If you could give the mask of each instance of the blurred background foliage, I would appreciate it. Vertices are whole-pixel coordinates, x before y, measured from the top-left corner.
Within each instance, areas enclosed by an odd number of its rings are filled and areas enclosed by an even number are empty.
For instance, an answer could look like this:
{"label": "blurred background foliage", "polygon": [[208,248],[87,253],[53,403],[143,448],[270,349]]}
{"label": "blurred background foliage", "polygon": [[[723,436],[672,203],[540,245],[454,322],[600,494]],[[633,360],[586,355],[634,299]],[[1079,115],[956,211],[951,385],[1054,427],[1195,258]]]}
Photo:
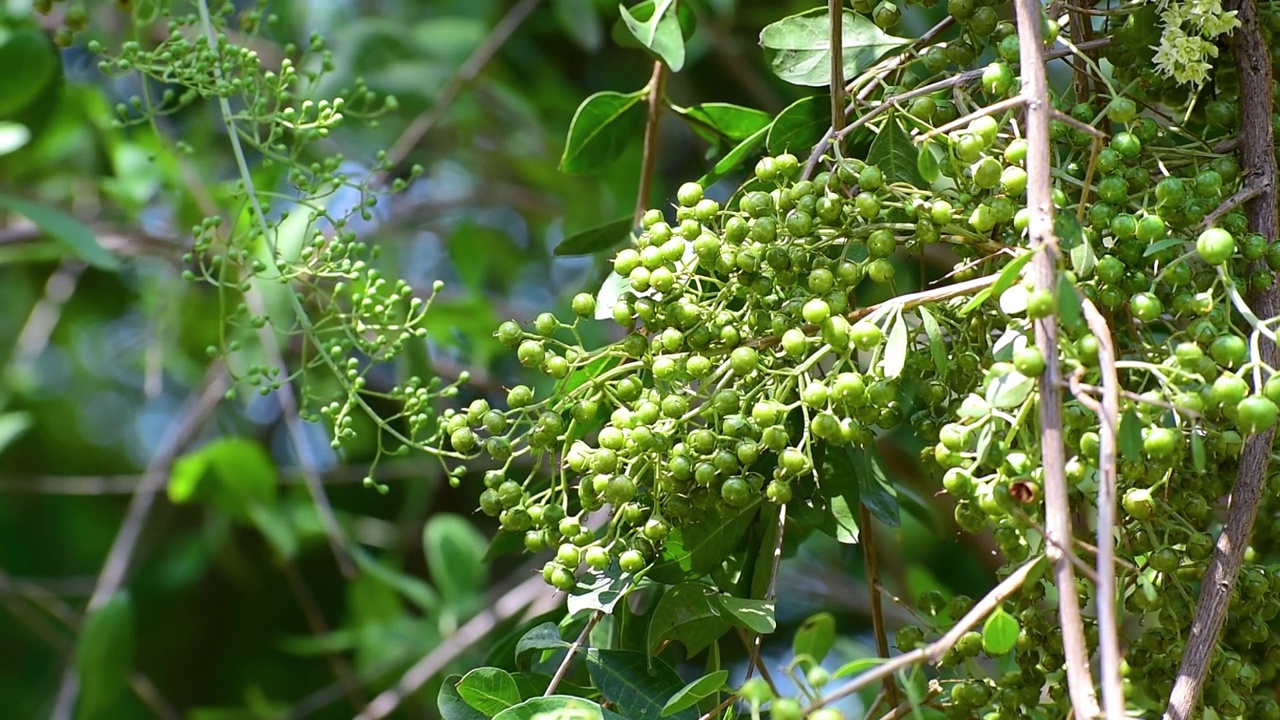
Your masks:
{"label": "blurred background foliage", "polygon": [[[278,398],[249,391],[217,404],[199,400],[217,369],[206,350],[221,334],[218,295],[180,277],[193,226],[211,211],[227,215],[234,164],[215,106],[197,103],[149,124],[119,126],[113,107],[143,91],[139,76],[105,77],[86,43],[112,48],[138,36],[126,12],[153,13],[162,2],[88,3],[87,29],[60,51],[48,39],[68,23],[68,4],[36,16],[27,1],[7,0],[0,54],[32,70],[6,87],[0,143],[0,364],[0,717],[43,718],[53,710],[69,664],[129,688],[118,693],[81,686],[101,717],[346,718],[539,564],[487,548],[494,524],[473,512],[482,485],[477,475],[451,490],[436,463],[417,456],[383,461],[377,471],[386,495],[363,487],[374,446],[331,453],[323,428],[307,424],[301,455],[291,440]],[[283,19],[271,32],[245,39],[272,67],[288,43],[323,35],[336,60],[326,93],[363,79],[377,92],[395,94],[400,107],[372,127],[350,122],[310,152],[342,155],[349,175],[366,176],[378,149],[398,147],[425,171],[406,191],[383,201],[357,231],[380,249],[387,274],[406,278],[425,297],[437,278],[447,285],[433,309],[419,367],[382,367],[388,381],[425,367],[450,381],[465,369],[473,379],[458,400],[504,396],[504,386],[533,381],[491,336],[499,321],[565,308],[573,293],[597,288],[605,273],[601,257],[554,257],[551,250],[568,235],[633,212],[641,160],[640,136],[606,172],[586,178],[557,170],[568,126],[581,99],[600,90],[633,91],[647,83],[652,64],[646,54],[616,43],[617,6],[610,0],[275,0],[266,6]],[[804,94],[767,73],[757,42],[761,26],[812,6],[812,1],[697,0],[686,68],[671,79],[667,91],[676,103],[731,102],[774,114]],[[976,594],[990,582],[991,546],[957,537],[949,509],[918,470],[914,440],[892,435],[883,444],[900,487],[913,488],[930,524],[905,513],[902,528],[880,528],[888,591],[915,597],[927,589]],[[813,612],[831,611],[842,633],[837,662],[871,654],[861,549],[814,536],[784,567],[776,649],[789,649],[792,630]],[[84,611],[149,463],[170,450],[177,430],[183,441],[168,489],[134,528],[141,531],[117,621],[84,624]],[[651,204],[667,205],[680,182],[701,176],[723,151],[667,116]],[[356,547],[352,572],[337,566],[300,468],[317,466],[342,529]],[[433,717],[441,672],[397,710],[400,717]],[[50,228],[68,215],[90,230],[109,255],[85,255],[75,233]],[[461,672],[483,660],[494,640],[477,644],[445,670]],[[726,198],[741,177],[727,178],[707,194]],[[545,612],[561,600],[548,587],[535,605]],[[927,17],[911,15],[900,34],[926,27]],[[890,630],[907,612],[890,604]],[[339,194],[329,200],[340,210],[354,200]],[[173,152],[179,141],[196,149],[190,156]]]}

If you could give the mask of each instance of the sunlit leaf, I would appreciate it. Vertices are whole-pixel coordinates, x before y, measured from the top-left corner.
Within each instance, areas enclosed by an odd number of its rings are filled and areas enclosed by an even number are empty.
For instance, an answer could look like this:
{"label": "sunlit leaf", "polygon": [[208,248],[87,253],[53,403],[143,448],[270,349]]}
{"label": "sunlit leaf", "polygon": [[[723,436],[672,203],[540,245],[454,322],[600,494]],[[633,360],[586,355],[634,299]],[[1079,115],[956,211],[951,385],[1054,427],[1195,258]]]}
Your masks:
{"label": "sunlit leaf", "polygon": [[275,502],[278,480],[276,469],[272,460],[260,444],[246,438],[228,437],[216,441],[194,452],[180,457],[172,466],[167,496],[176,504],[197,501],[207,502],[241,521],[251,521],[249,508],[254,505],[270,506]]}
{"label": "sunlit leaf", "polygon": [[1016,371],[1012,371],[1007,374],[994,379],[988,387],[986,399],[991,406],[1001,409],[1007,409],[1020,406],[1027,398],[1035,388],[1035,379],[1024,375]]}
{"label": "sunlit leaf", "polygon": [[1028,252],[1020,255],[1005,266],[1002,270],[995,283],[990,287],[975,295],[961,310],[961,314],[967,314],[978,307],[990,297],[1000,295],[1017,281],[1022,270],[1031,259],[1032,253]]}
{"label": "sunlit leaf", "polygon": [[605,720],[604,710],[597,703],[578,697],[557,694],[548,696],[532,698],[502,711],[492,716],[492,720],[542,720],[546,718],[557,720]]}
{"label": "sunlit leaf", "polygon": [[797,656],[807,655],[814,662],[820,664],[834,646],[836,635],[836,623],[835,618],[830,612],[822,612],[811,616],[805,620],[797,630],[793,642],[793,654]]}
{"label": "sunlit leaf", "polygon": [[[761,32],[760,41],[771,70],[780,78],[793,84],[816,87],[829,85],[831,81],[830,22],[826,10],[793,15],[766,26]],[[889,51],[910,43],[909,39],[888,35],[865,16],[846,10],[842,14],[843,79],[848,80],[860,73]]]}
{"label": "sunlit leaf", "polygon": [[644,20],[635,17],[625,5],[620,5],[619,10],[622,20],[632,34],[642,45],[660,58],[673,73],[682,69],[685,61],[685,51],[683,34],[677,15],[677,0],[655,0],[653,10],[648,18]]}
{"label": "sunlit leaf", "polygon": [[917,163],[917,171],[921,178],[930,185],[936,182],[941,175],[939,158],[935,151],[935,145],[930,141],[925,141],[918,150]]}
{"label": "sunlit leaf", "polygon": [[909,349],[908,344],[908,330],[906,322],[901,312],[896,312],[887,336],[882,366],[885,379],[894,379],[900,376],[905,366]]}
{"label": "sunlit leaf", "polygon": [[769,114],[762,111],[727,103],[706,103],[686,108],[682,107],[673,108],[678,114],[690,122],[708,129],[734,142],[741,142],[760,130],[769,126],[772,118]]}
{"label": "sunlit leaf", "polygon": [[457,684],[458,694],[468,705],[490,717],[521,702],[521,698],[515,680],[511,674],[502,669],[490,667],[481,667],[469,671]]}
{"label": "sunlit leaf", "polygon": [[478,711],[466,702],[458,692],[456,685],[463,678],[458,675],[452,675],[444,679],[437,696],[437,709],[442,720],[487,720],[490,716]]}
{"label": "sunlit leaf", "polygon": [[724,688],[729,675],[728,671],[722,669],[707,674],[690,682],[668,700],[661,712],[661,717],[668,717],[688,708],[693,708],[702,700],[715,694]]}
{"label": "sunlit leaf", "polygon": [[32,425],[32,418],[29,413],[20,411],[0,413],[0,453],[26,431]]}
{"label": "sunlit leaf", "polygon": [[983,651],[990,657],[997,657],[1003,655],[1013,649],[1020,629],[1018,621],[1000,606],[986,618],[984,624],[982,634]]}
{"label": "sunlit leaf", "polygon": [[627,94],[609,91],[603,91],[590,96],[583,101],[572,120],[560,166],[565,173],[586,175],[597,173],[617,159],[642,128],[645,117],[644,102],[646,90]]}
{"label": "sunlit leaf", "polygon": [[741,598],[729,595],[716,595],[716,602],[732,616],[735,624],[757,633],[764,634],[772,633],[776,629],[775,606],[773,602],[760,599]]}

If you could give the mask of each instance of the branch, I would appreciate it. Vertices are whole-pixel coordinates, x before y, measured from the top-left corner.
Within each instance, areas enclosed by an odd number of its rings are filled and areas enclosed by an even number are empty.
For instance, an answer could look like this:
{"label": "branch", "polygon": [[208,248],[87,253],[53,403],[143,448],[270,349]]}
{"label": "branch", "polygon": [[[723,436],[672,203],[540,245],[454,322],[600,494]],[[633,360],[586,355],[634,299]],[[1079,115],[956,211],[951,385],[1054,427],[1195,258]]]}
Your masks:
{"label": "branch", "polygon": [[[1065,553],[1070,552],[1073,535],[1066,478],[1061,409],[1061,369],[1059,364],[1057,316],[1053,315],[1034,321],[1037,345],[1047,362],[1039,380],[1042,466],[1043,464],[1047,539],[1046,554],[1054,562],[1060,624],[1070,698],[1076,720],[1090,720],[1100,714],[1090,670],[1074,570]],[[1058,249],[1054,231],[1051,175],[1050,132],[1051,110],[1041,27],[1043,10],[1038,0],[1015,0],[1015,15],[1021,43],[1022,95],[1026,101],[1027,171],[1028,175],[1027,200],[1031,215],[1028,228],[1030,249],[1035,254],[1031,262],[1031,275],[1037,289],[1054,292],[1057,284]]]}
{"label": "branch", "polygon": [[831,132],[836,133],[845,125],[846,109],[843,67],[843,32],[842,28],[843,10],[843,0],[828,0],[828,12],[830,28],[829,45],[831,50],[830,57]]}
{"label": "branch", "polygon": [[[859,502],[859,518],[861,533],[861,542],[866,570],[867,582],[870,591],[872,628],[878,655],[882,658],[888,659],[890,654],[883,610],[883,600],[880,588],[879,571],[875,532],[872,516],[866,505]],[[898,690],[896,683],[892,677],[885,677],[883,691],[891,708],[899,705]]]}
{"label": "branch", "polygon": [[598,610],[591,615],[581,633],[568,648],[565,656],[548,685],[543,697],[554,694],[560,683],[566,675],[576,655],[582,646],[587,640],[592,630],[604,615],[603,611]]}
{"label": "branch", "polygon": [[[1203,578],[1200,594],[1183,657],[1164,716],[1168,720],[1188,720],[1194,713],[1233,592],[1263,491],[1274,433],[1270,430],[1248,438],[1243,450],[1225,524]],[[1263,38],[1257,0],[1233,0],[1225,4],[1228,10],[1236,10],[1241,25],[1225,39],[1239,75],[1242,129],[1241,154],[1246,186],[1256,189],[1258,195],[1250,200],[1248,208],[1249,229],[1270,239],[1277,238],[1278,228],[1275,192],[1277,169],[1273,146],[1271,54]],[[1280,286],[1274,285],[1268,290],[1252,292],[1248,301],[1259,317],[1273,318],[1280,309]],[[1272,366],[1280,364],[1280,356],[1274,343],[1267,339],[1257,360]]]}
{"label": "branch", "polygon": [[1028,561],[1003,580],[984,597],[940,639],[926,646],[898,656],[855,677],[829,694],[824,696],[806,708],[806,713],[831,704],[885,678],[890,678],[899,671],[926,662],[937,664],[961,637],[980,622],[1006,599],[1018,590],[1046,556],[1039,556]]}
{"label": "branch", "polygon": [[659,60],[654,62],[652,74],[648,89],[648,113],[644,138],[642,163],[634,219],[634,224],[638,226],[643,215],[648,208],[652,182],[657,160],[658,148],[660,139],[659,128],[664,102],[667,71],[663,62]]}

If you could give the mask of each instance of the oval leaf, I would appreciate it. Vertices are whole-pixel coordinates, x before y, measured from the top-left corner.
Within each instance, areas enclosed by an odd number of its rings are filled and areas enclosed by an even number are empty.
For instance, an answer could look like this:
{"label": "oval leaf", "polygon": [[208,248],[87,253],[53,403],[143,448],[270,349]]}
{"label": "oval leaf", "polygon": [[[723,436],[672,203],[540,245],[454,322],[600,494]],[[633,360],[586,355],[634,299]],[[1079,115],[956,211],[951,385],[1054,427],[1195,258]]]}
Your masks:
{"label": "oval leaf", "polygon": [[424,527],[423,536],[424,552],[434,585],[447,600],[463,600],[477,597],[484,591],[487,567],[482,561],[485,545],[485,538],[470,521],[460,516],[449,514],[440,514],[431,518]]}
{"label": "oval leaf", "polygon": [[[815,87],[829,85],[831,80],[830,25],[828,13],[824,11],[817,13],[805,13],[788,17],[766,26],[761,32],[760,41],[771,69],[778,77],[793,84]],[[869,67],[888,51],[909,44],[911,40],[888,35],[864,16],[845,10],[842,17],[843,64],[844,80],[850,79]]]}
{"label": "oval leaf", "polygon": [[178,459],[171,469],[168,493],[170,500],[176,504],[195,501],[205,501],[237,520],[248,521],[252,519],[250,508],[256,505],[269,507],[275,503],[278,480],[275,464],[260,444],[243,438],[223,438]]}
{"label": "oval leaf", "polygon": [[630,214],[604,224],[574,233],[558,244],[554,250],[555,256],[576,256],[592,254],[609,248],[627,239],[633,227],[633,219]]}
{"label": "oval leaf", "polygon": [[468,705],[490,717],[520,703],[521,699],[515,679],[510,673],[498,668],[484,667],[471,670],[456,684],[458,694]]}
{"label": "oval leaf", "polygon": [[777,154],[791,152],[802,156],[821,140],[830,122],[830,105],[823,96],[809,96],[796,101],[782,111],[774,121],[768,133],[767,146],[770,153]]}
{"label": "oval leaf", "polygon": [[716,163],[712,170],[702,177],[698,182],[705,188],[718,182],[729,173],[737,169],[750,157],[754,156],[765,143],[771,124],[755,132],[736,146],[720,160]]}
{"label": "oval leaf", "polygon": [[1019,406],[1025,401],[1035,387],[1035,379],[1025,376],[1015,370],[1005,375],[994,379],[988,388],[986,400],[992,406],[1002,409],[1007,409]]}
{"label": "oval leaf", "polygon": [[691,657],[701,652],[728,630],[730,626],[727,620],[722,618],[717,605],[712,602],[713,589],[704,585],[685,584],[675,586],[663,594],[653,612],[649,623],[647,644],[650,652],[655,654],[663,643],[670,641],[678,641],[686,647],[687,655]]}
{"label": "oval leaf", "polygon": [[821,664],[834,645],[836,634],[836,622],[834,616],[828,612],[823,612],[808,617],[796,632],[793,644],[793,654],[797,656],[808,656],[815,664]]}
{"label": "oval leaf", "polygon": [[533,720],[540,717],[548,717],[557,720],[604,720],[604,712],[597,703],[581,698],[568,695],[551,695],[527,700],[494,715],[492,720]]}
{"label": "oval leaf", "polygon": [[[617,711],[629,720],[655,720],[663,716],[662,712],[668,700],[684,686],[678,674],[665,662],[646,653],[618,650],[593,649],[586,654],[589,675],[603,697],[615,706]],[[696,720],[699,714],[690,707],[670,715],[687,720]]]}
{"label": "oval leaf", "polygon": [[983,650],[989,657],[998,657],[1012,650],[1016,641],[1020,629],[1018,621],[1000,606],[984,622],[982,637]]}
{"label": "oval leaf", "polygon": [[618,158],[643,125],[645,116],[643,102],[646,90],[627,94],[605,91],[586,98],[576,112],[571,124],[560,166],[564,172],[572,174],[595,174]]}
{"label": "oval leaf", "polygon": [[688,121],[713,131],[732,141],[741,142],[760,130],[769,126],[772,119],[769,114],[762,111],[726,103],[706,103],[688,108],[677,107],[673,109]]}

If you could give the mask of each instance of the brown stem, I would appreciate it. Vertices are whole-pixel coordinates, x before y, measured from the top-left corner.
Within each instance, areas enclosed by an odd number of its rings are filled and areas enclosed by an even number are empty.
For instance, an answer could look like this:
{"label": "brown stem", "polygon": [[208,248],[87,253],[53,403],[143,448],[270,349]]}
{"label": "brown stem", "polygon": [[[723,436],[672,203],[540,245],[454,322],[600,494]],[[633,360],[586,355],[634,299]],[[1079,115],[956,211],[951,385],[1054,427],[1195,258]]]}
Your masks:
{"label": "brown stem", "polygon": [[[872,628],[878,655],[887,659],[890,655],[886,628],[884,620],[883,601],[880,586],[876,537],[872,517],[867,507],[859,504],[860,541],[864,555],[868,587],[870,592]],[[892,677],[886,677],[883,682],[885,695],[891,708],[899,704],[897,684]]]}
{"label": "brown stem", "polygon": [[[1060,625],[1072,709],[1077,720],[1090,720],[1100,714],[1091,674],[1073,566],[1065,554],[1070,551],[1073,536],[1065,468],[1061,407],[1061,370],[1058,360],[1058,332],[1056,315],[1034,321],[1037,346],[1047,361],[1039,383],[1041,459],[1044,476],[1046,526],[1046,554],[1054,563]],[[1029,246],[1034,255],[1031,264],[1031,276],[1037,289],[1055,292],[1059,254],[1054,231],[1051,176],[1050,131],[1051,111],[1041,28],[1041,4],[1036,0],[1015,0],[1015,14],[1021,43],[1022,95],[1026,99],[1027,173],[1027,203],[1031,215],[1029,225]]]}
{"label": "brown stem", "polygon": [[[280,568],[297,600],[312,634],[319,638],[323,638],[329,635],[330,629],[321,609],[298,569],[291,560],[281,559],[279,563]],[[343,655],[329,647],[325,652],[326,659],[353,708],[357,710],[361,709],[367,701],[361,688],[361,684],[352,668]]]}
{"label": "brown stem", "polygon": [[643,157],[634,220],[638,226],[644,213],[648,209],[651,187],[656,164],[660,138],[659,127],[662,112],[664,107],[665,83],[667,72],[666,67],[662,61],[655,61],[651,78],[648,88],[648,113],[644,138]]}
{"label": "brown stem", "polygon": [[[1187,720],[1193,716],[1228,608],[1263,492],[1273,438],[1272,430],[1250,437],[1244,446],[1225,524],[1204,576],[1185,651],[1164,716],[1168,720]],[[1257,0],[1232,0],[1224,4],[1228,10],[1235,10],[1241,25],[1225,39],[1239,75],[1242,129],[1241,154],[1246,186],[1258,191],[1248,204],[1249,229],[1269,239],[1277,238],[1278,228],[1275,192],[1277,173],[1272,130],[1272,78],[1271,55],[1262,35]],[[1259,318],[1273,318],[1280,309],[1280,286],[1273,285],[1269,290],[1251,292],[1248,302]],[[1263,339],[1261,361],[1274,367],[1280,358],[1274,343]]]}
{"label": "brown stem", "polygon": [[843,11],[843,0],[829,0],[828,9],[830,32],[829,39],[831,51],[830,78],[831,110],[831,130],[836,133],[844,126],[846,115],[845,87],[843,71],[843,31],[842,27]]}

